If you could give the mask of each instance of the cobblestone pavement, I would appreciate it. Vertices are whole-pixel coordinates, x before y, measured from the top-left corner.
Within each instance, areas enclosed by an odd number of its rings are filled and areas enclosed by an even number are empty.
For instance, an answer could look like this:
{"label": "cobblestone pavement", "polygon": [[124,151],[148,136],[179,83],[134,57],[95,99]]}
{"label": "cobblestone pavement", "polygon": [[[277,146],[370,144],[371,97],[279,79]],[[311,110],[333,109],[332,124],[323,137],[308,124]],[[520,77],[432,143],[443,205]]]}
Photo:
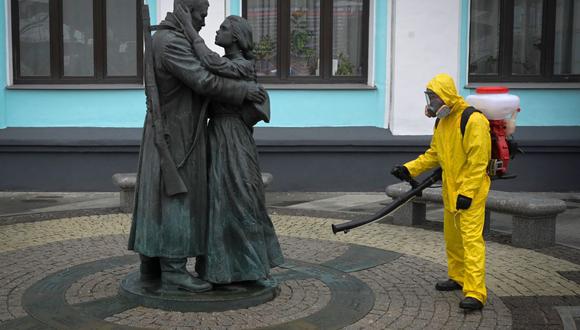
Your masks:
{"label": "cobblestone pavement", "polygon": [[[59,328],[66,318],[92,320],[70,328],[130,327],[179,329],[300,328],[396,329],[400,328],[423,329],[510,329],[575,328],[580,318],[580,254],[577,250],[562,246],[540,250],[521,249],[492,241],[487,242],[487,282],[490,300],[481,312],[464,313],[457,306],[462,297],[460,292],[436,292],[433,286],[436,281],[447,277],[442,233],[438,231],[376,223],[361,227],[346,234],[333,235],[329,225],[345,221],[340,219],[282,214],[274,212],[272,217],[289,265],[274,270],[275,277],[280,277],[280,294],[270,302],[246,309],[221,312],[192,313],[170,312],[136,306],[115,310],[120,280],[138,268],[137,259],[126,247],[130,218],[123,214],[96,215],[0,225],[0,329]],[[359,284],[360,291],[351,293],[353,299],[359,299],[360,305],[338,306],[340,291],[348,288],[334,285],[329,279],[333,276]],[[292,264],[317,270],[321,276],[287,276]],[[367,258],[370,263],[382,250],[385,256],[384,260],[368,267],[357,267],[348,263]],[[100,268],[94,271],[76,272],[83,266],[98,264]],[[61,292],[55,296],[45,295],[48,291]],[[352,316],[345,307],[353,309]],[[360,252],[353,258],[355,250]]]}

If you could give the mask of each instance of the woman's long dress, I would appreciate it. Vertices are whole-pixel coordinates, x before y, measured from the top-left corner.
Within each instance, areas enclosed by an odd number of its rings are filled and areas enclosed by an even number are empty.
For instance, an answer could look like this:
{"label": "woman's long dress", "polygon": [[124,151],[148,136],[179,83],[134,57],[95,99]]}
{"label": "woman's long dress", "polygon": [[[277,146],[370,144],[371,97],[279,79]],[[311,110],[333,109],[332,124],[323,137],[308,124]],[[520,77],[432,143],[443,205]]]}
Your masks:
{"label": "woman's long dress", "polygon": [[[213,283],[227,283],[256,280],[268,277],[271,268],[281,264],[284,260],[277,236],[265,205],[265,194],[261,176],[256,145],[252,135],[252,129],[242,119],[241,112],[253,110],[248,104],[239,107],[212,102],[208,129],[209,151],[209,218],[207,238],[207,255],[197,263],[197,270],[201,278]],[[234,58],[231,65],[249,65],[244,58]]]}

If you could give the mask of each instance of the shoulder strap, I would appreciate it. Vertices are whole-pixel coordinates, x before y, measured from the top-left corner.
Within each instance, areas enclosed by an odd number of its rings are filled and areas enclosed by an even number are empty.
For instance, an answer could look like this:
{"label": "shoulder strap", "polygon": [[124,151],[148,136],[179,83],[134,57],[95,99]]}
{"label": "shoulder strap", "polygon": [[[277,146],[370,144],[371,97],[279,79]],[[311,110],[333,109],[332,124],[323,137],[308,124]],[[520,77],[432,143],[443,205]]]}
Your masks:
{"label": "shoulder strap", "polygon": [[[473,107],[468,107],[463,111],[461,119],[460,127],[462,136],[464,136],[467,124],[469,119],[472,114],[476,112],[480,113],[482,112],[478,110]],[[437,128],[440,121],[438,117],[435,122],[434,129],[436,129]]]}
{"label": "shoulder strap", "polygon": [[478,110],[473,107],[469,107],[465,109],[462,114],[460,126],[462,136],[464,136],[467,124],[469,119],[472,114],[476,112],[480,113],[482,112]]}

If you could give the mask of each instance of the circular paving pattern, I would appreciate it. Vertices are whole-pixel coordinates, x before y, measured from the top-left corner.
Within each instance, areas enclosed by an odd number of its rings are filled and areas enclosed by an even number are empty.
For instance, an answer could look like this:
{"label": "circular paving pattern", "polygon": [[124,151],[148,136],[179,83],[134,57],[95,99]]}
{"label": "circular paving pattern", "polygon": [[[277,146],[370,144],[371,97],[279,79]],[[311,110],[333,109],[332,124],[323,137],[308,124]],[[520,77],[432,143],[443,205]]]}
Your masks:
{"label": "circular paving pattern", "polygon": [[[329,227],[351,217],[336,213],[307,211],[279,213],[273,209],[272,220],[280,237],[287,263],[272,272],[280,282],[280,295],[271,301],[251,308],[213,313],[170,312],[133,305],[118,296],[119,280],[138,269],[136,256],[125,249],[131,221],[129,215],[119,214],[86,215],[24,219],[0,219],[0,329],[95,328],[162,328],[166,329],[231,328],[271,328],[275,329],[310,328],[382,329],[387,328],[545,329],[571,329],[580,327],[580,250],[559,246],[538,250],[518,249],[492,237],[486,244],[486,282],[490,296],[486,306],[481,312],[463,313],[457,306],[462,297],[460,292],[435,292],[433,283],[446,277],[446,260],[443,234],[437,230],[395,226],[383,223],[374,223],[358,228],[347,234],[333,235]],[[194,260],[187,267],[193,271]]]}
{"label": "circular paving pattern", "polygon": [[74,282],[66,291],[65,298],[67,304],[72,305],[83,303],[99,299],[112,297],[118,294],[120,280],[128,273],[137,271],[139,268],[137,263],[111,268],[85,276]]}
{"label": "circular paving pattern", "polygon": [[[126,235],[107,235],[61,241],[9,251],[0,254],[0,285],[0,328],[99,328],[103,327],[126,328],[274,328],[279,329],[312,328],[338,329],[347,327],[358,328],[453,328],[457,327],[480,328],[510,328],[511,314],[502,301],[491,292],[488,303],[483,311],[466,314],[456,308],[462,294],[436,292],[432,284],[445,275],[444,266],[410,255],[348,243],[281,236],[281,244],[287,259],[285,264],[272,272],[279,285],[280,293],[274,300],[251,308],[216,312],[172,312],[138,306],[118,294],[119,283],[125,277],[138,269],[138,258],[126,248]],[[188,269],[194,265],[191,259]]]}
{"label": "circular paving pattern", "polygon": [[234,310],[217,313],[187,313],[171,312],[141,307],[137,307],[109,317],[104,320],[121,325],[129,325],[144,328],[156,328],[160,327],[169,328],[215,328],[220,327],[242,329],[248,329],[289,322],[293,320],[305,318],[319,312],[329,303],[331,296],[330,290],[320,281],[313,279],[305,280],[288,280],[280,285],[281,291],[275,300],[259,306],[249,308],[242,311]]}

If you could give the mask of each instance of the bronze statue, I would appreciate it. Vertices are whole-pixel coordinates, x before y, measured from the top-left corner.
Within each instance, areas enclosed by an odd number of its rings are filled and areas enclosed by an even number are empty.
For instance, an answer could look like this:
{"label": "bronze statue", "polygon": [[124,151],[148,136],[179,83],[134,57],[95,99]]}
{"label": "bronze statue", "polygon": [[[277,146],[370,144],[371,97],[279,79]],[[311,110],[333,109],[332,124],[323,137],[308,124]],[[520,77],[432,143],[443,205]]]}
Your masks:
{"label": "bronze statue", "polygon": [[[207,243],[207,253],[195,267],[201,278],[212,283],[224,284],[243,281],[260,281],[268,278],[270,269],[283,263],[284,259],[273,225],[267,213],[256,145],[252,135],[252,127],[260,120],[269,121],[269,103],[245,102],[241,105],[228,104],[217,100],[211,100],[209,107],[209,188],[210,192]],[[226,56],[222,57],[209,49],[193,27],[187,7],[179,7],[175,13],[203,66],[213,73],[225,77],[255,82],[256,78],[254,57],[252,51],[254,45],[251,27],[246,20],[238,16],[228,16],[217,31],[215,43],[224,48]]]}
{"label": "bronze statue", "polygon": [[[159,101],[152,102],[156,95],[148,95],[150,107],[146,117],[138,167],[135,207],[129,241],[129,248],[141,254],[141,278],[145,280],[160,280],[164,291],[181,290],[200,292],[211,290],[212,285],[191,275],[186,269],[187,258],[206,255],[208,222],[207,129],[207,109],[213,97],[223,103],[241,107],[245,100],[259,104],[266,100],[265,91],[253,81],[227,78],[214,74],[203,66],[183,33],[184,28],[171,12],[159,26],[149,43],[150,48],[145,50],[153,56],[146,56],[146,66],[153,65],[155,78],[146,80],[155,83]],[[190,12],[192,26],[198,32],[204,25],[210,3],[206,0],[174,0],[174,9],[182,5]],[[163,169],[168,165],[175,166],[183,186],[176,189],[165,189],[174,183]],[[156,90],[147,88],[147,93]],[[146,36],[150,33],[147,25]],[[169,152],[164,155],[163,148]]]}

